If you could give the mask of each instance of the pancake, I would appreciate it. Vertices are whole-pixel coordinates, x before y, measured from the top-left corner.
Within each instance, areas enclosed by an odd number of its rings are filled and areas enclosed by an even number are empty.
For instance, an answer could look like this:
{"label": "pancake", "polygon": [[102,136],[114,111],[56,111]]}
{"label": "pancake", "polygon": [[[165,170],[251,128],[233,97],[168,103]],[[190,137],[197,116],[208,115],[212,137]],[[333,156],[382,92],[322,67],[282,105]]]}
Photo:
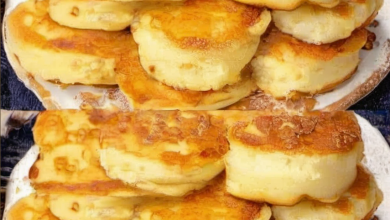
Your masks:
{"label": "pancake", "polygon": [[210,182],[205,188],[184,197],[168,198],[148,198],[144,197],[136,198],[125,198],[84,196],[69,194],[55,195],[57,194],[41,195],[32,194],[20,200],[13,206],[7,214],[7,220],[72,220],[76,219],[81,220],[91,220],[95,219],[125,220],[132,219],[137,220],[174,219],[187,220],[201,219],[208,220],[217,219],[234,220],[238,219],[247,220],[268,220],[271,216],[271,208],[265,204],[260,204],[236,198],[228,194],[225,189],[225,175],[222,174]]}
{"label": "pancake", "polygon": [[207,220],[218,219],[231,220],[235,220],[239,219],[244,220],[268,220],[271,216],[271,209],[265,204],[261,204],[243,200],[230,195],[225,191],[225,175],[221,174],[209,183],[208,186],[201,190],[188,195],[183,198],[169,199],[163,198],[154,200],[150,200],[142,203],[137,207],[135,212],[138,217],[137,219],[147,220],[158,219],[183,220],[194,220],[198,219]]}
{"label": "pancake", "polygon": [[50,17],[55,21],[62,25],[74,28],[83,29],[89,29],[111,31],[117,31],[122,30],[130,26],[137,8],[140,4],[136,2],[121,2],[105,0],[50,0],[49,11]]}
{"label": "pancake", "polygon": [[35,194],[32,194],[28,196],[21,199],[14,205],[11,208],[5,215],[5,220],[61,220],[53,215],[50,210],[48,204],[48,196],[39,196]]}
{"label": "pancake", "polygon": [[316,44],[322,44],[331,43],[341,39],[348,38],[356,28],[368,26],[376,15],[383,3],[383,0],[361,0],[357,1],[353,0],[343,0],[340,4],[333,8],[328,9],[313,5],[305,4],[292,11],[273,10],[272,14],[273,20],[276,26],[284,33],[290,34],[296,38],[309,43]]}
{"label": "pancake", "polygon": [[35,189],[40,192],[46,192],[59,193],[69,191],[79,194],[119,196],[131,196],[155,194],[181,196],[195,189],[199,189],[205,186],[208,181],[220,173],[224,168],[223,156],[228,151],[228,143],[225,136],[227,130],[224,126],[223,119],[209,116],[206,112],[153,111],[137,112],[115,112],[99,110],[81,111],[70,110],[66,111],[48,111],[40,114],[34,127],[34,140],[40,148],[40,156],[33,166],[30,171],[30,178]]}
{"label": "pancake", "polygon": [[366,170],[362,166],[358,166],[358,173],[355,181],[349,190],[345,193],[342,196],[337,202],[329,204],[306,200],[299,203],[293,206],[273,206],[272,210],[275,220],[307,220],[312,219],[321,220],[336,219],[367,220],[371,219],[373,214],[383,199],[382,193],[375,182],[374,177]]}
{"label": "pancake", "polygon": [[42,195],[32,194],[21,199],[13,206],[11,208],[6,217],[7,220],[76,220],[108,220],[106,219],[115,220],[124,220],[133,219],[134,210],[137,199],[128,198],[106,197],[102,197],[66,194],[57,195],[53,194],[47,195]]}
{"label": "pancake", "polygon": [[327,8],[331,8],[339,4],[340,0],[285,0],[281,1],[269,0],[236,0],[237,2],[241,2],[247,4],[253,5],[261,7],[265,7],[277,10],[292,10],[296,8],[302,4],[306,2],[310,4],[317,5]]}
{"label": "pancake", "polygon": [[148,75],[143,68],[139,60],[138,49],[136,42],[132,41],[127,44],[128,51],[130,51],[127,55],[122,57],[122,62],[118,65],[117,70],[118,74],[116,79],[120,89],[124,93],[134,109],[143,109],[147,110],[151,109],[164,110],[180,109],[181,110],[210,110],[219,109],[230,105],[251,94],[257,87],[251,78],[251,71],[249,67],[245,68],[241,74],[241,80],[237,83],[233,85],[227,86],[219,90],[199,91],[181,90],[165,85],[150,77]]}
{"label": "pancake", "polygon": [[10,55],[8,56],[15,56],[22,67],[29,73],[36,77],[40,77],[47,80],[70,84],[78,83],[83,84],[96,84],[111,85],[116,84],[115,79],[115,69],[122,55],[127,53],[127,48],[122,46],[132,39],[131,35],[127,32],[109,32],[103,31],[81,30],[74,29],[62,26],[55,22],[51,19],[48,12],[49,4],[48,0],[38,1],[31,0],[20,4],[10,13],[6,20],[7,31],[6,40]]}
{"label": "pancake", "polygon": [[51,111],[41,112],[38,117],[33,130],[35,143],[39,146],[40,152],[39,157],[30,170],[29,177],[32,185],[38,193],[44,193],[62,194],[70,193],[82,195],[117,196],[128,197],[153,194],[135,188],[128,185],[119,180],[113,180],[108,177],[104,169],[100,166],[98,150],[100,149],[100,130],[88,120],[89,115],[85,112],[73,110],[65,111]]}
{"label": "pancake", "polygon": [[104,149],[100,150],[100,162],[106,171],[108,176],[114,179],[118,179],[142,189],[160,194],[172,196],[182,196],[190,191],[199,189],[205,186],[207,182],[224,170],[224,155],[228,151],[229,145],[226,139],[226,129],[222,118],[213,117],[204,112],[156,111],[141,111],[126,115],[130,118],[124,120],[122,114],[108,116],[103,113],[99,118],[109,117],[109,120],[102,120],[95,124],[109,131],[118,129],[116,123],[120,122],[125,129],[113,138],[108,135],[102,138],[102,144]]}
{"label": "pancake", "polygon": [[364,29],[359,29],[353,32],[351,37],[330,44],[316,45],[303,42],[296,39],[274,28],[270,31],[268,36],[264,37],[259,47],[255,58],[251,63],[253,67],[253,75],[259,88],[265,92],[277,98],[289,97],[290,93],[297,92],[307,94],[315,94],[328,91],[347,79],[355,72],[359,62],[359,51],[364,45],[367,39],[367,31]]}
{"label": "pancake", "polygon": [[164,4],[140,11],[131,27],[134,39],[139,46],[139,53],[141,64],[149,76],[169,86],[179,89],[186,89],[197,91],[219,90],[226,86],[235,84],[240,81],[242,69],[247,65],[252,58],[259,43],[260,37],[266,29],[271,19],[270,13],[266,9],[240,4],[230,0],[188,0],[180,4]]}
{"label": "pancake", "polygon": [[227,180],[227,191],[235,196],[253,201],[266,202],[277,205],[294,205],[304,197],[323,202],[335,202],[352,184],[355,179],[357,171],[357,163],[363,158],[363,144],[360,133],[360,129],[353,112],[319,112],[309,116],[290,116],[286,115],[272,116],[260,116],[252,120],[246,120],[238,121],[229,129],[228,138],[230,145],[230,150],[225,157]]}

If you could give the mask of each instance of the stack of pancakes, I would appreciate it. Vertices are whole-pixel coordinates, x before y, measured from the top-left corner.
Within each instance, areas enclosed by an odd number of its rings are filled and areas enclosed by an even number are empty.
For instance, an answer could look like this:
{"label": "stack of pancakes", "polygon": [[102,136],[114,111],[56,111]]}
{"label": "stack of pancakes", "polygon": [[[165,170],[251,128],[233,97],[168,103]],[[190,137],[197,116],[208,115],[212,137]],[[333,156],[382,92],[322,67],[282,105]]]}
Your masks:
{"label": "stack of pancakes", "polygon": [[6,213],[6,220],[54,219],[58,220],[127,219],[246,219],[250,220],[287,219],[370,219],[382,199],[382,194],[373,177],[360,163],[363,156],[363,144],[358,123],[352,112],[317,112],[302,116],[291,116],[284,113],[273,114],[257,111],[149,111],[119,112],[103,110],[64,110],[41,112],[33,129],[35,142],[39,149],[39,156],[30,169],[28,178],[34,190],[32,194],[17,201]]}
{"label": "stack of pancakes", "polygon": [[278,99],[289,99],[296,93],[312,95],[328,91],[350,77],[355,72],[359,62],[359,50],[366,44],[367,34],[365,28],[375,17],[382,4],[382,0],[315,0],[306,2],[299,0],[272,1],[264,0],[162,0],[158,1],[146,0],[47,0],[37,1],[29,0],[18,5],[6,19],[6,39],[9,55],[28,73],[29,77],[63,85],[81,84],[91,86],[118,87],[135,109],[215,110],[229,106],[257,91],[262,91]]}

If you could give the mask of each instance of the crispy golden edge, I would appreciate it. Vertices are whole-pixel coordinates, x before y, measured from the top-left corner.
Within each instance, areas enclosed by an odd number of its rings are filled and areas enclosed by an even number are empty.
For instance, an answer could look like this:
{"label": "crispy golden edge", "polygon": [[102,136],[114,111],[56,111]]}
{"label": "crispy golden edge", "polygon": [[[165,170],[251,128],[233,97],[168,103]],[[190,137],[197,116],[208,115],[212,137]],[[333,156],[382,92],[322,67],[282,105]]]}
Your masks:
{"label": "crispy golden edge", "polygon": [[[219,1],[213,0],[189,0],[179,4],[168,4],[162,5],[153,9],[145,10],[140,12],[140,17],[147,15],[154,18],[159,24],[151,27],[163,31],[170,41],[174,43],[183,49],[202,50],[217,49],[229,46],[234,41],[238,41],[242,43],[248,41],[249,33],[248,29],[260,21],[260,16],[264,9],[243,4],[230,0]],[[224,31],[219,33],[215,33],[215,28],[218,28],[218,22],[225,22]],[[154,21],[152,24],[158,23]]]}
{"label": "crispy golden edge", "polygon": [[[126,45],[130,52],[122,57],[122,61],[117,67],[117,75],[116,79],[121,91],[132,101],[135,109],[154,109],[156,108],[163,109],[175,107],[176,108],[194,108],[200,106],[212,105],[222,101],[234,98],[232,95],[232,90],[244,89],[248,89],[243,87],[249,84],[250,90],[254,91],[257,87],[253,82],[249,82],[251,79],[251,71],[249,67],[244,68],[242,72],[241,81],[233,85],[228,85],[220,90],[215,91],[211,90],[207,91],[192,91],[187,89],[181,90],[166,85],[150,77],[142,67],[139,59],[138,48],[135,42],[133,40]],[[153,70],[154,66],[149,66],[150,70]]]}
{"label": "crispy golden edge", "polygon": [[[223,119],[209,115],[207,112],[197,111],[182,112],[178,111],[147,111],[125,112],[113,112],[101,110],[79,111],[73,111],[71,110],[65,113],[60,111],[50,111],[42,112],[39,116],[34,127],[34,140],[40,147],[42,152],[51,151],[52,148],[66,144],[72,143],[103,148],[114,146],[117,150],[134,151],[138,146],[141,148],[151,148],[154,146],[162,146],[161,143],[170,143],[175,144],[185,141],[190,149],[190,153],[186,155],[175,152],[166,151],[159,149],[155,149],[155,155],[144,155],[158,160],[168,165],[178,165],[183,168],[195,166],[199,166],[221,160],[228,149],[228,143],[226,137],[226,130]],[[85,126],[77,130],[70,130],[71,123],[70,121],[72,116]],[[187,118],[184,114],[191,114],[191,118]],[[128,143],[129,138],[136,142]],[[174,126],[168,125],[175,122]],[[91,152],[97,149],[90,149]]]}
{"label": "crispy golden edge", "polygon": [[260,216],[260,211],[265,204],[263,203],[257,203],[238,198],[231,195],[225,190],[225,173],[222,173],[207,184],[209,185],[200,190],[179,199],[173,199],[163,198],[160,201],[148,203],[141,204],[136,208],[136,212],[140,213],[145,210],[153,212],[153,216],[157,216],[163,219],[179,220],[182,219],[211,219],[215,218],[215,215],[221,215],[222,210],[227,212],[222,213],[226,219],[231,219],[253,220]]}
{"label": "crispy golden edge", "polygon": [[[362,144],[361,133],[357,120],[352,112],[319,112],[314,115],[304,117],[298,116],[260,116],[249,122],[238,122],[229,130],[229,141],[236,141],[250,148],[258,149],[267,152],[282,152],[288,154],[321,154],[319,155],[338,153],[345,153],[354,149],[358,144]],[[254,125],[258,131],[265,135],[261,136],[246,132],[245,128],[250,124]]]}
{"label": "crispy golden edge", "polygon": [[[131,34],[127,31],[120,31],[110,32],[94,30],[80,30],[62,26],[50,19],[48,9],[49,0],[37,1],[30,0],[17,6],[7,18],[7,26],[9,31],[13,37],[19,39],[17,41],[47,50],[59,51],[64,51],[94,55],[104,58],[115,58],[120,62],[120,57],[128,52],[128,49],[122,45],[129,43],[132,38]],[[39,33],[39,28],[41,28],[44,27],[48,32],[57,33],[61,33],[61,37],[53,39],[47,39]],[[36,20],[31,25],[27,25],[29,18]]]}
{"label": "crispy golden edge", "polygon": [[258,49],[255,56],[268,56],[270,55],[277,58],[283,59],[283,54],[286,48],[287,48],[299,57],[305,57],[314,59],[319,60],[328,61],[341,54],[345,54],[357,52],[359,50],[363,47],[367,39],[367,30],[363,28],[357,29],[353,32],[349,38],[340,40],[332,43],[319,45],[310,44],[299,40],[295,38],[290,35],[283,33],[275,27],[271,27],[262,39]]}
{"label": "crispy golden edge", "polygon": [[[121,62],[121,57],[128,53],[128,48],[124,46],[133,40],[129,31],[116,31],[110,32],[94,30],[80,30],[62,26],[52,20],[49,15],[48,10],[48,0],[38,1],[29,0],[18,5],[10,14],[6,20],[9,40],[15,41],[20,47],[35,48],[40,50],[51,51],[53,55],[61,53],[69,53],[90,55],[107,59],[111,58],[115,59],[116,66]],[[49,37],[45,36],[47,34],[51,35]],[[56,78],[51,80],[57,81]],[[15,54],[16,58],[19,55]]]}

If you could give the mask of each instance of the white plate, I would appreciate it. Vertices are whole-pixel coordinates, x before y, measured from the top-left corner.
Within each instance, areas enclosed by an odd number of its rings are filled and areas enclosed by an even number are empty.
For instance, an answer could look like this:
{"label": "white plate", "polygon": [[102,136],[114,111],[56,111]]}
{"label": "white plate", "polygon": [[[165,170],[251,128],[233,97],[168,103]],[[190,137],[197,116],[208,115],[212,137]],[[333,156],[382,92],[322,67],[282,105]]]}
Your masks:
{"label": "white plate", "polygon": [[[375,213],[379,218],[381,220],[385,220],[390,219],[390,148],[386,141],[379,131],[375,128],[365,119],[357,115],[358,122],[361,128],[363,141],[365,146],[363,164],[373,173],[380,189],[383,191],[384,196],[384,200]],[[12,172],[9,183],[7,187],[6,201],[4,215],[5,216],[12,205],[16,203],[20,199],[34,192],[34,189],[32,188],[28,179],[29,170],[37,158],[39,151],[38,147],[33,146],[16,166]],[[4,216],[2,220],[7,220]]]}
{"label": "white plate", "polygon": [[[357,71],[351,78],[335,88],[333,91],[316,96],[315,99],[317,102],[314,108],[316,110],[320,109],[333,110],[344,110],[358,101],[374,89],[386,75],[390,70],[390,1],[386,0],[376,19],[380,22],[378,27],[369,29],[375,33],[377,38],[373,49],[369,51],[361,51],[361,63]],[[47,109],[79,109],[82,104],[91,104],[95,107],[100,108],[107,108],[111,106],[115,106],[121,109],[130,109],[129,103],[124,96],[118,89],[114,90],[110,90],[102,88],[96,88],[91,86],[73,85],[63,89],[56,85],[38,78],[32,79],[28,77],[23,69],[9,53],[6,42],[6,31],[5,22],[3,22],[3,36],[5,44],[5,51],[10,62],[19,78],[25,83],[26,87],[33,91]],[[26,0],[6,0],[5,20],[7,16],[17,5]],[[84,98],[87,94],[95,94],[100,97],[95,100]],[[289,108],[282,105],[281,108]],[[49,96],[46,95],[49,91]],[[257,98],[262,99],[262,96]]]}

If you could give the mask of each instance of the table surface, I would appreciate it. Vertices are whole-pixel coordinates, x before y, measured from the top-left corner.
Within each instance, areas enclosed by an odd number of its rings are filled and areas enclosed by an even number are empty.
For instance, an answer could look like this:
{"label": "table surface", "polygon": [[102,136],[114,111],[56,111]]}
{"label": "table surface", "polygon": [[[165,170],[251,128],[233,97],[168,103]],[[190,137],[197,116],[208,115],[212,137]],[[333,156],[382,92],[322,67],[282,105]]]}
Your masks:
{"label": "table surface", "polygon": [[[388,76],[380,83],[376,89],[350,108],[349,110],[354,110],[360,115],[367,119],[373,126],[378,128],[390,145],[390,73]],[[39,111],[44,109],[39,101],[34,94],[25,87],[17,78],[14,72],[8,62],[3,48],[3,44],[1,42],[1,109],[14,110],[35,110]],[[3,189],[6,183],[6,178],[10,173],[13,167],[33,143],[32,139],[31,128],[32,124],[29,124],[21,129],[12,131],[7,138],[1,138],[1,147],[2,151],[1,160],[1,186]],[[2,193],[1,204],[0,217],[1,219],[4,202],[4,193]],[[4,0],[1,0],[1,19],[3,16]]]}

